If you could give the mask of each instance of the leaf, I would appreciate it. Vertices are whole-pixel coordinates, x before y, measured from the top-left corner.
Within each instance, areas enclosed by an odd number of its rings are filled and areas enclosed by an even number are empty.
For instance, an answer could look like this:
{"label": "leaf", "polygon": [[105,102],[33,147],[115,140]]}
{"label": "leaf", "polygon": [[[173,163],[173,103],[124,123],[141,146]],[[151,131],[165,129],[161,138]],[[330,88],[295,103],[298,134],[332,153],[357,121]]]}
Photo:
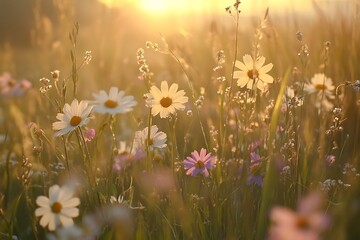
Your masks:
{"label": "leaf", "polygon": [[269,147],[269,159],[267,162],[266,171],[264,179],[261,201],[260,206],[260,210],[258,220],[257,236],[256,239],[264,239],[269,209],[272,198],[272,194],[274,190],[274,183],[277,178],[275,168],[276,170],[276,165],[273,158],[274,152],[274,142],[276,134],[276,130],[278,125],[279,118],[281,111],[282,101],[287,85],[290,73],[290,68],[288,68],[283,78],[272,115],[270,124]]}

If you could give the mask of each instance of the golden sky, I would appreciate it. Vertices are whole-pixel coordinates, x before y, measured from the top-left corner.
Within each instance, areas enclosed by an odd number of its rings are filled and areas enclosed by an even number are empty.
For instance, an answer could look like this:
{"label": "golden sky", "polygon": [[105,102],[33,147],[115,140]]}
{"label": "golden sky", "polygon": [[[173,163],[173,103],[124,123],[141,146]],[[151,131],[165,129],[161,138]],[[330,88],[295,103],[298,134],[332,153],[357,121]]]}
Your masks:
{"label": "golden sky", "polygon": [[[150,13],[154,13],[158,14],[167,13],[174,11],[179,12],[207,11],[223,11],[224,8],[234,3],[236,0],[98,0],[110,6],[121,6],[125,4],[132,4]],[[240,6],[243,13],[249,12],[253,13],[255,11],[263,11],[268,5],[272,11],[280,12],[292,10],[297,11],[303,11],[311,7],[311,0],[242,0]]]}

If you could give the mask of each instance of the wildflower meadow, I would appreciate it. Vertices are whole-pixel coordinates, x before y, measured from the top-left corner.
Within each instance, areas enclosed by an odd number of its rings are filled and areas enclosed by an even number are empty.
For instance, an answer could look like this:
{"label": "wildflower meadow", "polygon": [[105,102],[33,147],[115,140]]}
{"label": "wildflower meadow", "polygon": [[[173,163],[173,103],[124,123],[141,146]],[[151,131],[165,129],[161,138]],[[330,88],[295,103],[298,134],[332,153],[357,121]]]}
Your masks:
{"label": "wildflower meadow", "polygon": [[280,11],[287,1],[278,1],[280,5],[274,9],[261,0],[252,13],[246,12],[251,0],[209,1],[181,1],[173,8],[169,1],[27,0],[0,0],[0,239],[120,239],[253,239],[281,240],[360,239],[360,0],[326,1],[309,0],[309,8]]}

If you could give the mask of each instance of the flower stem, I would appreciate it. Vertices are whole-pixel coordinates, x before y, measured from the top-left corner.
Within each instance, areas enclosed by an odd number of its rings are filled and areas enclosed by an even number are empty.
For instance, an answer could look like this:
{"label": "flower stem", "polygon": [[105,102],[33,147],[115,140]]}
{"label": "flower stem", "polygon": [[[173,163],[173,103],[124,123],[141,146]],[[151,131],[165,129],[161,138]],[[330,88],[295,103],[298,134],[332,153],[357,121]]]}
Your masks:
{"label": "flower stem", "polygon": [[[190,77],[184,67],[179,58],[176,56],[172,50],[168,49],[169,52],[172,57],[177,61],[186,77],[187,82],[190,90],[191,92],[192,102],[194,102],[196,98],[195,97],[195,91]],[[205,133],[204,127],[200,117],[200,113],[198,107],[195,106],[196,112],[199,119],[200,126],[205,144],[207,149],[209,149],[209,147]]]}
{"label": "flower stem", "polygon": [[151,158],[150,145],[149,146],[150,140],[151,131],[152,121],[152,108],[149,109],[148,120],[148,129],[146,145],[147,165],[147,170],[150,172],[152,168],[152,162]]}
{"label": "flower stem", "polygon": [[64,148],[65,159],[66,167],[68,171],[69,175],[70,175],[69,159],[68,154],[67,145],[66,147],[67,143],[67,140],[65,136],[62,136]]}
{"label": "flower stem", "polygon": [[[89,150],[85,141],[85,138],[82,130],[81,127],[78,127],[76,134],[78,139],[79,145],[82,150],[83,154],[84,164],[87,170],[87,176],[90,188],[91,194],[94,196],[92,197],[98,196],[94,190],[97,186],[96,177],[96,175],[91,166],[91,156],[89,152]],[[89,199],[88,198],[90,204],[91,201],[91,198],[87,195]],[[100,203],[100,201],[97,197],[98,203],[99,205]]]}
{"label": "flower stem", "polygon": [[178,159],[179,155],[177,147],[176,130],[176,125],[177,119],[175,115],[173,119],[174,121],[171,127],[171,125],[169,121],[168,123],[170,128],[171,128],[172,132],[172,139],[171,156],[171,163],[173,171],[174,172],[175,172],[174,165],[175,160]]}

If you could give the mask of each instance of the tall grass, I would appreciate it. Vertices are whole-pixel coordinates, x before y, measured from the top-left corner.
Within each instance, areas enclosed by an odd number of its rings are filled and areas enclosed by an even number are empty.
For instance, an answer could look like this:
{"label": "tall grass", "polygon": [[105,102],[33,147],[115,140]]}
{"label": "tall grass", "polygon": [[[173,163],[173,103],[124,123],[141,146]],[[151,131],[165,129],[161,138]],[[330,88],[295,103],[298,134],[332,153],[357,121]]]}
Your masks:
{"label": "tall grass", "polygon": [[[13,45],[11,41],[0,45],[0,140],[0,238],[9,239],[69,239],[72,234],[78,238],[106,239],[294,239],[280,237],[288,231],[304,240],[312,232],[319,239],[356,239],[360,237],[359,224],[360,163],[359,140],[360,133],[358,93],[360,89],[360,80],[359,12],[355,11],[346,16],[338,12],[323,12],[320,5],[314,5],[315,17],[308,18],[297,13],[290,16],[279,16],[264,8],[264,15],[246,19],[242,17],[241,4],[237,1],[221,13],[212,15],[201,22],[201,27],[194,25],[168,28],[164,26],[161,34],[145,22],[155,21],[131,8],[110,9],[92,2],[89,6],[92,17],[88,17],[68,0],[61,4],[54,1],[54,16],[47,17],[41,1],[35,1],[34,10],[35,26],[31,31],[32,41],[27,46]],[[111,115],[92,112],[90,122],[61,137],[55,137],[52,125],[65,104],[75,100],[94,100],[93,94],[113,86],[136,98],[137,104],[131,113]],[[36,198],[47,195],[52,185],[69,186],[80,200],[79,216],[74,219],[74,228],[63,228],[60,224],[54,233],[40,223],[34,212],[39,207]],[[184,90],[189,100],[184,109],[164,118],[152,114],[155,109],[146,107],[152,85],[159,87],[162,81],[178,84],[179,90]],[[249,54],[254,60],[264,55],[266,64],[270,63],[274,65],[269,74],[275,79],[262,91],[255,87],[239,88],[235,72],[239,70],[236,61],[243,61],[244,54]],[[217,160],[208,177],[203,174],[187,175],[182,161],[203,148]],[[151,148],[150,129],[153,124],[167,135],[166,148]],[[136,132],[148,127],[143,156],[136,159]],[[321,84],[313,85],[317,92],[309,92],[308,87],[316,73],[324,74]],[[24,87],[20,93],[15,91],[22,77],[26,77],[32,82],[32,88]],[[327,105],[321,104],[328,96],[325,90],[327,77],[332,79],[333,88]],[[276,217],[279,205],[290,210],[281,216],[290,219],[286,224]],[[320,213],[323,227],[312,225],[312,216]],[[309,197],[318,192],[323,205],[315,208],[316,198]],[[94,129],[96,133],[93,139],[88,139],[88,129]],[[5,72],[11,72],[11,81],[6,81]],[[359,3],[353,0],[354,9],[359,9]],[[113,167],[121,162],[121,168]],[[125,149],[119,142],[125,142]]]}

